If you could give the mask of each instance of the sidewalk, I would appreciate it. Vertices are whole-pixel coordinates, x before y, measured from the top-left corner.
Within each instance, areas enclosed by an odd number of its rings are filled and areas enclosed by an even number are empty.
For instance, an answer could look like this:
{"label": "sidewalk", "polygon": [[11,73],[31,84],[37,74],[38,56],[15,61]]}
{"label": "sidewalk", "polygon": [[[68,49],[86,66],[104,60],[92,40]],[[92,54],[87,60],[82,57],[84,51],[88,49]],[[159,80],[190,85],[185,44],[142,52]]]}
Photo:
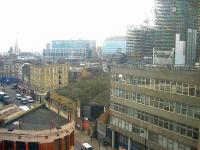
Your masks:
{"label": "sidewalk", "polygon": [[[93,146],[94,150],[99,150],[99,141],[97,139],[93,138],[91,142],[91,140],[90,135],[89,137],[86,131],[82,132],[79,130],[75,130],[75,141],[77,141],[81,143],[85,143],[84,142],[91,144]],[[100,145],[100,150],[112,150],[111,146],[103,146],[101,143]]]}

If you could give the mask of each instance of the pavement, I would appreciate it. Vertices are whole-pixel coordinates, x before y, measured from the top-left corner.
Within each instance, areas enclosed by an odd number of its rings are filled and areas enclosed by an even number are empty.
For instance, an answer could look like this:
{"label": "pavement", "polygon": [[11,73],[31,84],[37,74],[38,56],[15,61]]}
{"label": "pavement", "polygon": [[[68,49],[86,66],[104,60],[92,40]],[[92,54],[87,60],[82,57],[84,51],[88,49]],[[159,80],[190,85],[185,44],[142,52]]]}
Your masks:
{"label": "pavement", "polygon": [[90,136],[89,137],[86,131],[81,132],[83,131],[75,129],[75,150],[82,150],[80,149],[81,143],[90,143],[88,144],[92,145],[93,149],[96,150],[112,150],[111,146],[103,146],[103,145],[101,142],[99,146],[99,141],[95,138],[92,139],[92,142]]}

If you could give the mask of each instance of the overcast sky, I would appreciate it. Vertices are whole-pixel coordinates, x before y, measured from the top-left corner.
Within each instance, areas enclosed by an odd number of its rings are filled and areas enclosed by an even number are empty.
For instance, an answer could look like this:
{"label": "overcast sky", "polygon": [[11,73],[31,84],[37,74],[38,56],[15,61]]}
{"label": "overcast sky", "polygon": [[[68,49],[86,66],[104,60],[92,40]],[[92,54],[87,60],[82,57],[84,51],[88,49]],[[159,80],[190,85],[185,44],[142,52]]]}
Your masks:
{"label": "overcast sky", "polygon": [[132,24],[137,25],[142,24],[144,20],[148,15],[150,18],[153,14],[152,9],[154,4],[154,0],[0,0],[0,52],[4,52],[8,50],[10,46],[14,46],[16,39],[17,39],[19,47],[22,51],[31,51],[42,52],[42,49],[45,48],[45,44],[53,40],[76,39],[88,39],[97,40],[97,44],[101,45],[103,40],[107,37],[114,35],[126,35],[126,26]]}

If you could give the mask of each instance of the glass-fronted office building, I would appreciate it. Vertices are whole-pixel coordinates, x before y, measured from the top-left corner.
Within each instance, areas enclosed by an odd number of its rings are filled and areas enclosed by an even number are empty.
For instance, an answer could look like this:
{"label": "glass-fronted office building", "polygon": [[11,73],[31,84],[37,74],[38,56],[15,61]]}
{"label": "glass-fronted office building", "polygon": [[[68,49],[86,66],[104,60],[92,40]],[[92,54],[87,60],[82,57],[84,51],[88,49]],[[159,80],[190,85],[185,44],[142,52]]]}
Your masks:
{"label": "glass-fronted office building", "polygon": [[44,58],[52,60],[56,60],[61,59],[59,58],[65,59],[69,61],[77,61],[85,59],[89,59],[92,58],[93,54],[96,49],[96,41],[94,40],[53,40],[52,42],[52,46],[49,44],[48,43],[46,49],[43,50],[43,54]]}
{"label": "glass-fronted office building", "polygon": [[110,37],[105,40],[104,39],[103,48],[103,56],[107,56],[112,55],[118,53],[126,53],[126,37],[124,36],[116,36],[114,37]]}

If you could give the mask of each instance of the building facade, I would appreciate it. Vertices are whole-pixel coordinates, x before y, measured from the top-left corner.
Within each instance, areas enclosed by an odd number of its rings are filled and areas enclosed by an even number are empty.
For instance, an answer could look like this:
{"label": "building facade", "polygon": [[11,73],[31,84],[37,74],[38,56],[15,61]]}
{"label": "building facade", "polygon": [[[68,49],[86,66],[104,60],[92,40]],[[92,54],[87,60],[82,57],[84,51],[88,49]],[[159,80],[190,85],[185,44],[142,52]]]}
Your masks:
{"label": "building facade", "polygon": [[16,55],[11,55],[9,56],[2,56],[1,59],[1,65],[0,69],[2,69],[1,74],[2,77],[14,77],[16,78],[20,77],[18,75],[20,64],[18,63]]}
{"label": "building facade", "polygon": [[[177,46],[176,48],[176,42],[182,41],[184,41],[181,47],[184,47],[184,49],[182,48],[184,52],[184,58],[185,60],[183,65],[192,65],[197,61],[196,58],[197,52],[196,50],[197,46],[196,42],[197,38],[197,18],[198,4],[198,0],[189,0],[191,1],[185,0],[165,0],[167,1],[160,0],[156,0],[155,7],[155,26],[156,28],[154,46],[155,51],[160,51],[163,53],[157,56],[158,57],[164,58],[169,56],[164,54],[172,51],[173,55],[177,52],[175,51],[180,51]],[[170,64],[168,63],[174,64],[175,62],[174,60],[170,62],[163,62],[161,63]],[[180,39],[176,40],[176,34],[180,35]],[[161,62],[157,62],[158,65]]]}
{"label": "building facade", "polygon": [[52,46],[51,48],[51,44],[47,44],[46,50],[45,48],[43,51],[43,57],[46,59],[56,60],[61,59],[65,59],[70,62],[74,62],[79,61],[85,59],[89,59],[93,57],[94,54],[95,56],[96,46],[96,41],[94,40],[54,40],[56,41],[52,41]]}
{"label": "building facade", "polygon": [[128,26],[127,31],[127,45],[126,43],[127,55],[128,63],[133,64],[152,64],[153,62],[153,44],[154,34],[154,30],[152,27],[142,26]]}
{"label": "building facade", "polygon": [[200,111],[200,77],[199,79],[200,70],[187,70],[183,68],[169,69],[161,67],[149,67],[119,66],[121,67],[116,66],[111,68],[111,80],[110,103],[110,111],[111,115],[110,120],[110,125],[112,129],[112,147],[123,148],[130,150],[141,150],[146,149],[165,150],[200,150],[199,135]]}
{"label": "building facade", "polygon": [[63,87],[68,85],[68,65],[66,64],[46,64],[42,65],[30,65],[30,84],[31,90],[34,90],[36,95],[37,95],[37,101],[45,96],[46,96],[47,92],[58,88]]}
{"label": "building facade", "polygon": [[103,57],[110,56],[113,54],[120,53],[126,53],[126,37],[122,36],[112,36],[114,37],[110,37],[105,40],[104,39],[103,46],[103,50],[102,48],[103,52],[101,53],[103,53]]}
{"label": "building facade", "polygon": [[[197,37],[197,61],[199,59],[200,55],[200,9],[198,9],[198,13],[197,24],[197,34],[198,32]],[[200,8],[200,0],[198,2],[198,8]]]}

